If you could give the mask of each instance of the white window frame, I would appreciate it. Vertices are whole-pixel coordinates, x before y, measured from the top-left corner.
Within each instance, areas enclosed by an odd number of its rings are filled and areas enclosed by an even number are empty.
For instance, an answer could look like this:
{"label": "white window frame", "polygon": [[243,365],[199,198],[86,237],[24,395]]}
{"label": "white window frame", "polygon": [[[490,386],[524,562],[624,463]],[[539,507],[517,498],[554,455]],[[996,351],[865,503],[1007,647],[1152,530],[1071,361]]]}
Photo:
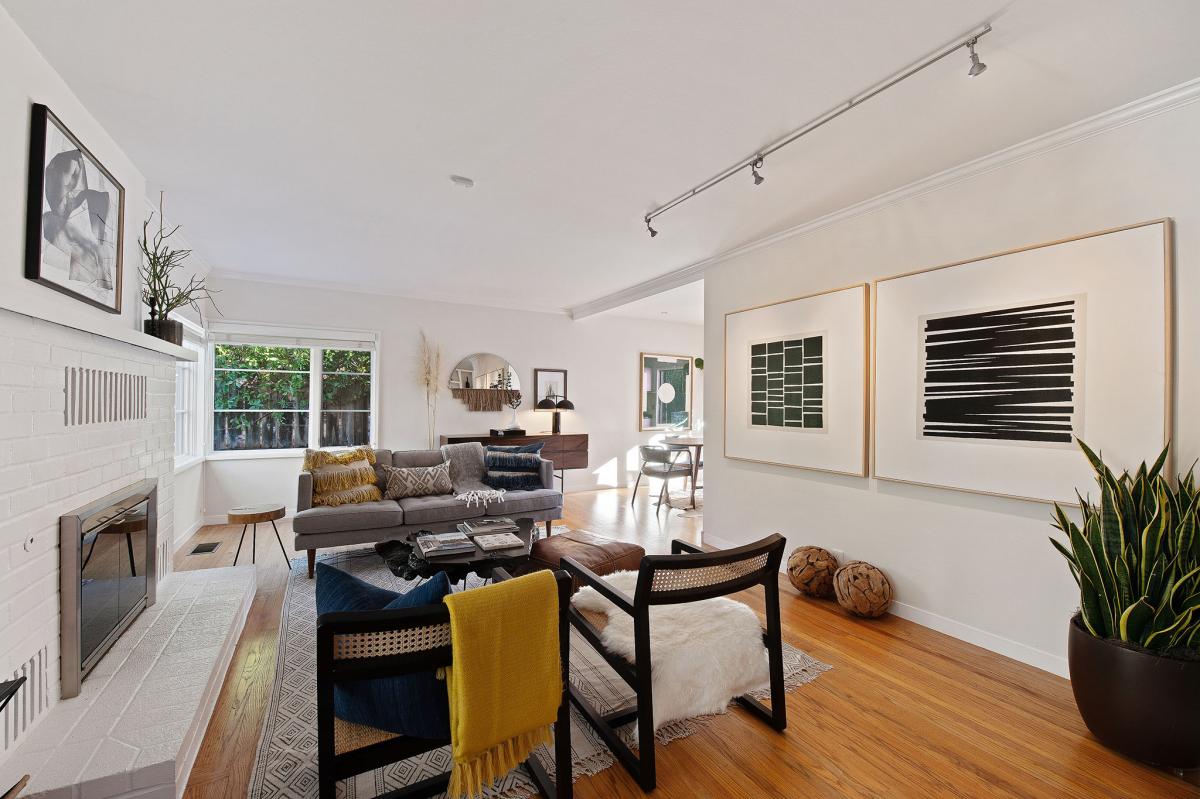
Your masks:
{"label": "white window frame", "polygon": [[[378,447],[379,347],[379,334],[374,331],[355,331],[327,330],[253,323],[227,322],[229,326],[244,332],[247,340],[240,340],[235,332],[215,342],[210,335],[206,348],[204,389],[205,425],[204,451],[206,460],[224,460],[294,458],[303,456],[305,448],[225,450],[213,450],[213,431],[215,415],[215,346],[219,344],[237,346],[277,346],[304,349],[296,340],[310,339],[326,341],[327,346],[310,346],[310,365],[308,448],[319,449],[323,353],[324,349],[369,351],[371,356],[369,427],[370,431],[368,446]],[[364,347],[363,341],[371,341],[370,345]]]}
{"label": "white window frame", "polygon": [[[177,362],[176,377],[176,396],[174,406],[175,430],[176,435],[174,459],[174,472],[179,473],[203,462],[205,458],[205,448],[203,444],[205,403],[203,385],[205,372],[205,333],[202,327],[182,317],[174,317],[184,325],[183,347],[197,353],[197,362]],[[181,451],[180,432],[187,441]],[[185,417],[182,432],[179,418],[182,413]]]}

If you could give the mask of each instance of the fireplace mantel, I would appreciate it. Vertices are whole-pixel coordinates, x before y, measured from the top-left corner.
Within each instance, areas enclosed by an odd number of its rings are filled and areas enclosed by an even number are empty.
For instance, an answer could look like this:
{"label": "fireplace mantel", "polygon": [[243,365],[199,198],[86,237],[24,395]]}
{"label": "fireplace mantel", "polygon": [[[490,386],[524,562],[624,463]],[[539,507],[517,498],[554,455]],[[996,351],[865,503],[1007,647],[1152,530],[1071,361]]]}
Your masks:
{"label": "fireplace mantel", "polygon": [[197,361],[197,356],[195,352],[148,335],[124,324],[124,318],[119,316],[107,316],[102,313],[92,315],[84,310],[78,311],[66,311],[56,306],[51,306],[44,308],[31,306],[27,301],[19,302],[0,296],[0,308],[45,322],[70,328],[171,356],[177,361]]}

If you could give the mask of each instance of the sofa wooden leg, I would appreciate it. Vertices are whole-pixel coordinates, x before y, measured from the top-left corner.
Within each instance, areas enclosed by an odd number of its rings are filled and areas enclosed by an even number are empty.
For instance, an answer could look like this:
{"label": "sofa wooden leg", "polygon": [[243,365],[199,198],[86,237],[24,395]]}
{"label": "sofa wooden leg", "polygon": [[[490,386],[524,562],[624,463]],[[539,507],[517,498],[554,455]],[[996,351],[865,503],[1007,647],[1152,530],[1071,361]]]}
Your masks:
{"label": "sofa wooden leg", "polygon": [[546,537],[549,538],[552,533],[552,520],[546,520],[545,523]]}
{"label": "sofa wooden leg", "polygon": [[316,558],[316,549],[307,549],[307,575],[310,580],[314,577]]}

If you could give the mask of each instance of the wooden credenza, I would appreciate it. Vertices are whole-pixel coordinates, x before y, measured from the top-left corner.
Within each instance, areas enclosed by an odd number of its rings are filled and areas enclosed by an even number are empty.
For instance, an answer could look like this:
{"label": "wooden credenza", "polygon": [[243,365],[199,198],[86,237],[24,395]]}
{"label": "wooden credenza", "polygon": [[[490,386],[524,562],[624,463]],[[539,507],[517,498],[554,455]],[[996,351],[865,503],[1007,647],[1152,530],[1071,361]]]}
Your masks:
{"label": "wooden credenza", "polygon": [[541,453],[542,457],[553,462],[555,471],[588,468],[588,451],[589,445],[588,434],[577,434],[548,434],[516,436],[466,435],[443,435],[439,438],[442,444],[477,442],[486,445],[518,446],[538,442],[544,442],[544,447]]}

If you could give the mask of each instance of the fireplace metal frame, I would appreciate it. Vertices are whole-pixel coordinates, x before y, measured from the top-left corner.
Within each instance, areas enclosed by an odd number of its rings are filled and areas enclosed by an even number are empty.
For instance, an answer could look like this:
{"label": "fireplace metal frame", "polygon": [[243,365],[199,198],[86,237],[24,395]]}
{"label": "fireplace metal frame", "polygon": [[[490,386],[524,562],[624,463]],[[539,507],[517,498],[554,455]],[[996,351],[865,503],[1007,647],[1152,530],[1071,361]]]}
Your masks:
{"label": "fireplace metal frame", "polygon": [[[110,494],[60,517],[61,659],[61,698],[75,697],[80,693],[82,681],[141,612],[156,602],[157,564],[157,479],[150,478]],[[147,500],[146,567],[146,597],[138,602],[117,624],[84,663],[81,658],[82,587],[81,582],[83,532],[118,523],[128,511]]]}

